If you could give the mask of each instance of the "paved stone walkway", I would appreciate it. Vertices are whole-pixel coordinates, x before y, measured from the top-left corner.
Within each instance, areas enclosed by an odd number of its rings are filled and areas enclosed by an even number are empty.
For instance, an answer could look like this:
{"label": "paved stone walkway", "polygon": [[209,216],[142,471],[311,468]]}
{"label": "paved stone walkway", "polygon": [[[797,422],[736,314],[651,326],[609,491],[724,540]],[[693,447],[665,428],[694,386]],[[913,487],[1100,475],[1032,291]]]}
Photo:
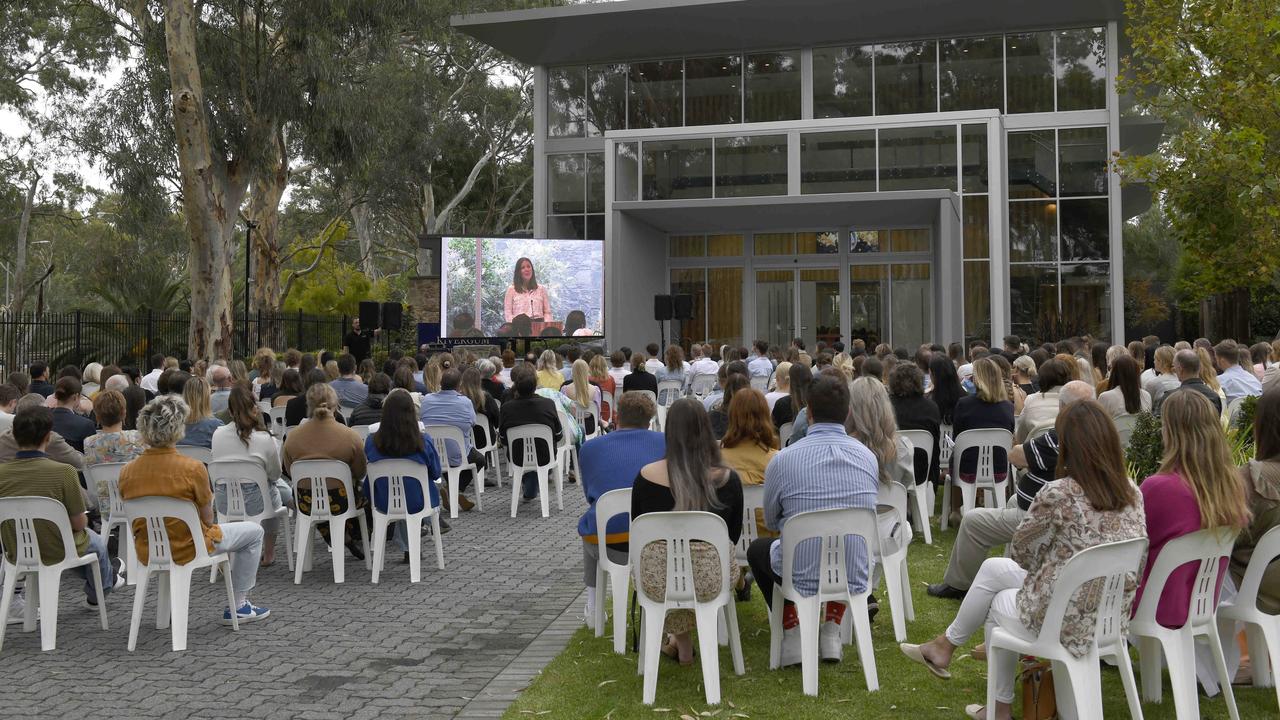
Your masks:
{"label": "paved stone walkway", "polygon": [[565,510],[541,519],[536,502],[522,505],[517,519],[509,518],[510,489],[488,489],[485,510],[462,514],[445,538],[446,571],[435,570],[430,540],[424,542],[422,582],[410,584],[407,567],[392,556],[377,586],[361,564],[347,557],[345,585],[333,585],[329,555],[318,553],[312,571],[294,586],[279,542],[277,565],[262,571],[252,599],[271,608],[272,617],[234,632],[219,622],[225,599],[223,584],[194,583],[187,652],[171,652],[169,632],[154,629],[155,590],[151,590],[136,652],[126,651],[133,588],[108,597],[110,630],[102,631],[95,614],[82,607],[79,580],[64,579],[56,650],[41,653],[38,633],[21,633],[21,625],[9,626],[0,656],[0,717],[229,718],[450,718],[475,701],[467,717],[499,716],[515,691],[566,643],[581,592],[581,551],[574,527],[585,506],[579,485],[565,485]]}

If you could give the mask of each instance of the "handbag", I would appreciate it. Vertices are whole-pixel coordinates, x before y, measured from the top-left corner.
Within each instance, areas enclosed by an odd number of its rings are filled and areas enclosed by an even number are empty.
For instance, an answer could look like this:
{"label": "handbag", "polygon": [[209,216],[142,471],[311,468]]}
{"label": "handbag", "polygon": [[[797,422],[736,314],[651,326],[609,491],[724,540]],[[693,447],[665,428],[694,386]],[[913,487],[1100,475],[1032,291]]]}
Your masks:
{"label": "handbag", "polygon": [[1022,658],[1020,662],[1019,679],[1021,683],[1023,703],[1022,716],[1023,720],[1053,720],[1057,717],[1055,691],[1051,663],[1034,658]]}

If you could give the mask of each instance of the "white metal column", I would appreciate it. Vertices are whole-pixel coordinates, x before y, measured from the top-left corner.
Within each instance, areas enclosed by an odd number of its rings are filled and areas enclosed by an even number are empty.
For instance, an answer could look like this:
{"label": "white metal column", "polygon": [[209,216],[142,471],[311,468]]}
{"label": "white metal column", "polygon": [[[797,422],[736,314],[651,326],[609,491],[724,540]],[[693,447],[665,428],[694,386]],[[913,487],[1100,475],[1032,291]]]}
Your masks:
{"label": "white metal column", "polygon": [[[1115,167],[1108,167],[1110,259],[1111,332],[1110,337],[1113,343],[1123,344],[1125,340],[1124,306],[1123,211],[1121,181]],[[1106,55],[1106,71],[1108,114],[1108,161],[1110,165],[1111,154],[1120,148],[1119,125],[1119,97],[1117,91],[1119,32],[1115,21],[1107,24]]]}
{"label": "white metal column", "polygon": [[993,118],[987,121],[988,140],[989,226],[989,265],[991,333],[992,347],[997,347],[1010,328],[1007,212],[1006,149],[1005,135],[1000,118]]}
{"label": "white metal column", "polygon": [[534,151],[533,158],[533,229],[535,238],[545,238],[548,232],[547,223],[548,198],[546,144],[547,126],[547,69],[543,66],[534,67],[533,130]]}

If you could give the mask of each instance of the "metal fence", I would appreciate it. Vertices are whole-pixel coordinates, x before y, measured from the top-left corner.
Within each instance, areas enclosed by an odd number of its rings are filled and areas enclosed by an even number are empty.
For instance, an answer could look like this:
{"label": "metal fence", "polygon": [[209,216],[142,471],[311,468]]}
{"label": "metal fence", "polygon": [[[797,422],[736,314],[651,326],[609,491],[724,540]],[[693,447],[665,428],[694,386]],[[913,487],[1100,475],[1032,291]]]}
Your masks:
{"label": "metal fence", "polygon": [[[22,313],[0,312],[0,366],[9,371],[20,369],[34,362],[44,362],[56,367],[68,364],[80,366],[94,362],[146,367],[146,358],[155,353],[187,358],[190,316],[185,313],[166,314],[149,312],[129,314],[75,311],[66,313]],[[249,317],[247,337],[241,316],[234,317],[237,326],[233,338],[233,354],[238,357],[248,357],[256,348],[266,346],[281,350],[288,347],[309,351],[324,349],[338,351],[350,322],[349,316],[317,316],[300,313],[260,313]]]}

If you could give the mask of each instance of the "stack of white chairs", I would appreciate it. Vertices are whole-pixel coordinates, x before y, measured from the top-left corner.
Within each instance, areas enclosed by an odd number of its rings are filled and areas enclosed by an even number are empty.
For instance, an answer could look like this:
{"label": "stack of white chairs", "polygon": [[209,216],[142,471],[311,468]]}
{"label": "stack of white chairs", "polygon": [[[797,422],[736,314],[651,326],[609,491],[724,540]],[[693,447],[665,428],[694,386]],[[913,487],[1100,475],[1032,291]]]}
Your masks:
{"label": "stack of white chairs", "polygon": [[630,564],[614,564],[608,556],[606,539],[608,521],[616,516],[623,515],[630,519],[631,487],[607,492],[597,499],[594,510],[597,527],[597,540],[599,552],[596,574],[596,602],[592,621],[595,637],[602,637],[604,633],[606,588],[612,597],[613,638],[613,649],[616,654],[625,654],[626,629],[627,625],[626,608],[630,579]]}

